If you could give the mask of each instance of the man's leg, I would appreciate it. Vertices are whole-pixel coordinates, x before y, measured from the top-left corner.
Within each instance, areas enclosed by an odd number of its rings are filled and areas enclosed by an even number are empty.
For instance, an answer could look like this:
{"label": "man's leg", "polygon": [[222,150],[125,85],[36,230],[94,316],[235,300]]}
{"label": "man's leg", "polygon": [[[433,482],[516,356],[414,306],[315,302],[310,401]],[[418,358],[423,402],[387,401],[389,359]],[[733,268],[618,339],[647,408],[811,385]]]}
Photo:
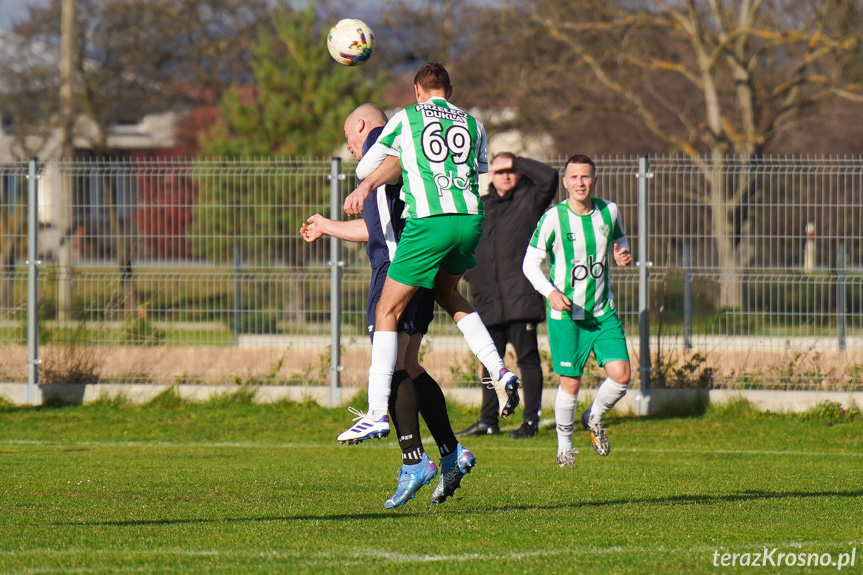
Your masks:
{"label": "man's leg", "polygon": [[403,369],[395,372],[392,383],[393,385],[389,399],[390,411],[397,434],[402,454],[402,465],[399,471],[397,490],[385,501],[385,508],[394,509],[412,499],[420,488],[429,483],[438,473],[437,467],[424,451],[421,438],[418,415],[419,397],[416,388],[407,371]]}
{"label": "man's leg", "polygon": [[572,441],[578,394],[585,364],[591,352],[591,341],[583,335],[577,323],[568,319],[558,319],[548,318],[548,338],[554,371],[558,374],[560,383],[555,400],[555,417],[558,446],[557,465],[563,468],[574,467],[577,450],[573,448]]}
{"label": "man's leg", "polygon": [[524,396],[523,426],[510,434],[514,438],[531,437],[537,433],[540,413],[543,382],[543,377],[536,331],[536,323],[526,322],[509,322],[505,327],[509,341],[513,346],[516,354]]}
{"label": "man's leg", "polygon": [[368,412],[364,414],[359,411],[353,426],[338,436],[338,442],[351,444],[361,442],[366,439],[387,437],[389,433],[389,422],[387,414],[389,404],[390,388],[398,355],[397,320],[417,288],[403,284],[387,277],[375,312],[375,330],[373,338],[368,392],[369,404]]}
{"label": "man's leg", "polygon": [[590,419],[593,421],[599,421],[605,413],[609,410],[625,395],[631,375],[631,369],[629,361],[616,360],[608,363],[605,367],[607,377],[605,381],[601,384],[590,410]]}
{"label": "man's leg", "polygon": [[[495,390],[486,386],[481,386],[482,402],[479,420],[467,428],[457,433],[458,437],[464,437],[478,435],[495,435],[500,433],[498,421],[500,409],[500,404]],[[506,328],[501,325],[486,326],[487,330],[493,341],[500,357],[504,357],[506,350],[507,341]],[[487,369],[483,366],[482,375],[482,380],[490,379],[490,375]]]}
{"label": "man's leg", "polygon": [[376,309],[375,329],[369,373],[369,416],[373,419],[387,413],[390,384],[398,355],[397,320],[418,288],[400,283],[387,277]]}
{"label": "man's leg", "polygon": [[605,456],[611,451],[605,427],[602,420],[603,416],[625,395],[630,377],[630,365],[628,361],[620,360],[610,361],[605,366],[607,377],[600,386],[590,408],[582,414],[581,421],[583,427],[589,432],[594,449],[598,455]]}
{"label": "man's leg", "polygon": [[487,329],[473,307],[456,289],[462,274],[453,275],[441,269],[436,276],[434,292],[435,300],[455,321],[472,351],[491,374],[491,383],[494,387],[501,405],[501,417],[506,418],[514,412],[520,401],[518,394],[519,380],[513,373],[506,369],[499,353]]}
{"label": "man's leg", "polygon": [[415,464],[420,462],[424,453],[419,426],[419,417],[420,401],[418,392],[410,374],[406,367],[405,358],[408,352],[411,337],[406,332],[398,332],[398,354],[391,383],[391,389],[389,397],[389,409],[390,417],[397,433],[399,445],[402,451],[402,462],[406,465]]}
{"label": "man's leg", "polygon": [[413,381],[404,369],[394,372],[389,400],[389,410],[391,419],[398,436],[398,440],[402,453],[402,463],[407,466],[421,462],[424,453],[419,426],[419,400],[417,391]]}
{"label": "man's leg", "polygon": [[606,371],[607,378],[600,386],[590,409],[582,414],[582,426],[589,431],[594,449],[601,456],[609,455],[610,446],[602,418],[625,394],[632,374],[624,334],[618,317],[614,314],[602,320],[600,331],[593,343],[593,352],[598,362]]}
{"label": "man's leg", "polygon": [[577,398],[580,385],[580,377],[572,377],[560,375],[560,382],[555,401],[555,414],[556,430],[558,442],[557,459],[558,467],[567,468],[575,466],[575,450],[572,444],[572,436],[574,428],[575,413],[577,406]]}
{"label": "man's leg", "polygon": [[470,472],[476,461],[472,453],[457,442],[448,416],[444,394],[437,383],[422,367],[419,363],[418,355],[423,334],[418,333],[411,336],[407,349],[405,360],[406,369],[413,379],[420,411],[437,444],[441,458],[440,465],[440,479],[431,497],[432,503],[442,503],[458,489],[463,476]]}
{"label": "man's leg", "polygon": [[423,335],[418,333],[411,336],[407,345],[405,360],[405,368],[413,381],[418,398],[418,409],[436,442],[442,457],[455,451],[457,441],[452,429],[447,410],[445,397],[438,383],[426,371],[419,363],[418,355]]}

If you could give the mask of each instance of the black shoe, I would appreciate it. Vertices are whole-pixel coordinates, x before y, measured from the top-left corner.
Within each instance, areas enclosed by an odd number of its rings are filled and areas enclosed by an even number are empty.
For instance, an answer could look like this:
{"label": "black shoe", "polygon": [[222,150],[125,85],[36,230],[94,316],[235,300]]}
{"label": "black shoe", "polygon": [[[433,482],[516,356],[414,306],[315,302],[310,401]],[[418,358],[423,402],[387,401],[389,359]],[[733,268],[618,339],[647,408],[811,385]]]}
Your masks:
{"label": "black shoe", "polygon": [[492,424],[490,425],[482,421],[478,421],[466,429],[455,433],[457,437],[475,436],[482,435],[497,435],[501,433],[498,424]]}
{"label": "black shoe", "polygon": [[538,424],[533,422],[524,422],[519,428],[511,432],[510,433],[510,437],[514,439],[528,438],[536,436],[538,433]]}

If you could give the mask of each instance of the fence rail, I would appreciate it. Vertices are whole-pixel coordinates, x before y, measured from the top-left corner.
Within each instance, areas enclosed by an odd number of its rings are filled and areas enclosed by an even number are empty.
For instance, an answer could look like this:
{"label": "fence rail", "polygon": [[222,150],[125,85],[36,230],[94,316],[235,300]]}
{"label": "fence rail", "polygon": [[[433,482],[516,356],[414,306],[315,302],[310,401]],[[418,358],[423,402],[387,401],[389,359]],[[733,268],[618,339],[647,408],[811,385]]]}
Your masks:
{"label": "fence rail", "polygon": [[[332,253],[327,239],[306,245],[297,233],[303,220],[315,212],[330,214],[333,164],[327,159],[107,159],[0,164],[0,381],[26,382],[34,368],[27,345],[38,345],[40,382],[279,383],[326,385],[333,379],[331,318],[339,317],[339,378],[343,385],[363,385],[366,380],[370,348],[365,323],[365,301],[369,273],[363,245],[345,243],[341,249],[339,310],[331,310]],[[638,203],[638,157],[598,157],[598,195],[617,201],[636,257],[652,263],[644,289],[635,266],[611,272],[635,367],[644,351],[638,340],[648,330],[653,386],[863,390],[863,158],[795,157],[712,160],[708,158],[651,157],[647,201]],[[476,364],[451,321],[439,311],[423,350],[423,362],[443,385],[460,385],[475,379]],[[356,183],[351,163],[337,170],[342,195]],[[38,225],[29,222],[31,172],[35,166]],[[649,328],[642,322],[639,295],[646,297]],[[561,169],[563,158],[545,160]],[[639,210],[648,229],[639,230]],[[546,361],[547,381],[555,381]],[[548,350],[543,329],[540,346]]]}

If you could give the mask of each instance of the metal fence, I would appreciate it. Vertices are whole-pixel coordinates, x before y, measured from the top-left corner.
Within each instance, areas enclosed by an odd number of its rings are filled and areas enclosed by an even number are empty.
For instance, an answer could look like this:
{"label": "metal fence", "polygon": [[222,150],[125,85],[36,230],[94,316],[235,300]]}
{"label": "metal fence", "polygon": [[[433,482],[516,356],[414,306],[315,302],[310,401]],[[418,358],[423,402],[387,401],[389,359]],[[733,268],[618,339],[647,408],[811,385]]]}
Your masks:
{"label": "metal fence", "polygon": [[[28,363],[28,331],[37,337],[39,382],[328,384],[332,381],[331,360],[335,357],[343,386],[366,383],[370,347],[365,322],[365,302],[369,272],[363,245],[346,243],[333,253],[328,239],[307,245],[298,234],[301,223],[314,212],[329,214],[334,182],[342,186],[335,206],[354,185],[353,164],[335,166],[330,160],[257,159],[106,159],[0,165],[0,381],[26,382],[36,364]],[[638,342],[648,319],[652,386],[863,390],[863,158],[710,158],[650,157],[647,204],[638,206],[638,157],[596,157],[599,179],[597,195],[618,202],[636,259],[650,263],[648,289],[639,294],[639,267],[613,268],[612,276],[635,367],[644,353]],[[443,385],[475,384],[477,364],[452,322],[440,312],[422,350],[424,364]],[[333,316],[331,284],[333,261],[341,279],[339,313]],[[31,185],[38,194],[37,225],[28,223]],[[338,353],[333,354],[331,318],[340,316]],[[38,307],[28,318],[33,278]],[[34,229],[39,228],[36,249],[28,256]],[[541,329],[541,347],[547,351],[546,333]],[[545,160],[561,169],[564,159]],[[647,226],[639,230],[639,209]],[[555,382],[546,361],[547,382]]]}

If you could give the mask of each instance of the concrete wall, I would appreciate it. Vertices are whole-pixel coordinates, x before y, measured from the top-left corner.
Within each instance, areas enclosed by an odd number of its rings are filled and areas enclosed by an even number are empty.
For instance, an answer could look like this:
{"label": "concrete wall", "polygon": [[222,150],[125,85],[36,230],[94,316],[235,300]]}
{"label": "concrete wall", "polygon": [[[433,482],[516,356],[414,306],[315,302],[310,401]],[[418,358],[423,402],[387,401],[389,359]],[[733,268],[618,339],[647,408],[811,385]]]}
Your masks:
{"label": "concrete wall", "polygon": [[[746,399],[756,410],[779,412],[804,412],[823,402],[836,402],[847,408],[855,406],[863,410],[863,392],[743,390],[653,390],[648,400],[637,390],[630,390],[614,409],[621,414],[651,415],[663,412],[696,410],[710,403],[721,405],[733,400]],[[137,384],[53,384],[39,386],[35,396],[40,404],[66,404],[79,405],[105,398],[112,399],[122,398],[132,403],[145,403],[171,389],[171,385]],[[329,387],[289,386],[262,386],[254,388],[255,400],[260,403],[288,400],[300,402],[313,401],[321,405],[330,404]],[[249,388],[233,385],[189,385],[175,386],[180,398],[192,401],[203,401]],[[479,407],[481,400],[481,390],[477,388],[444,388],[445,393],[449,402],[465,406]],[[27,383],[0,383],[0,396],[13,404],[22,405],[27,403]],[[552,416],[556,389],[548,388],[543,392],[542,410]],[[357,387],[346,387],[339,390],[339,404],[348,402],[365,389]],[[581,392],[578,397],[583,403],[592,401],[597,390],[589,389]]]}

